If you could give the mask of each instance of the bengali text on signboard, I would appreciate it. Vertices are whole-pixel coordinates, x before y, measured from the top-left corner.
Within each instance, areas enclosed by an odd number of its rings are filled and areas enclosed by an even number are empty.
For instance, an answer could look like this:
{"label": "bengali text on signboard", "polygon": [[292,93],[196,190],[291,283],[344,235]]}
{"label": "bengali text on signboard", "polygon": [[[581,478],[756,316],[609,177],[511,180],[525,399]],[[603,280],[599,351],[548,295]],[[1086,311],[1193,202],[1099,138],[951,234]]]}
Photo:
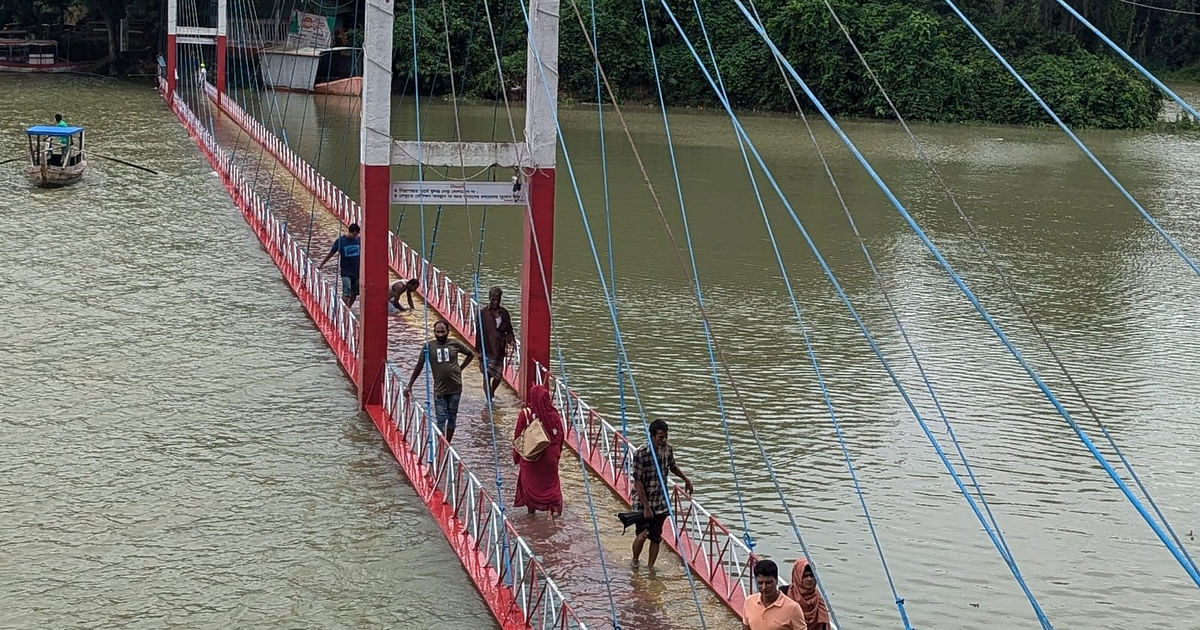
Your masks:
{"label": "bengali text on signboard", "polygon": [[527,202],[524,187],[514,193],[512,182],[469,182],[437,181],[392,181],[391,186],[391,203],[396,204],[413,205],[417,204],[482,206],[487,205],[523,205]]}

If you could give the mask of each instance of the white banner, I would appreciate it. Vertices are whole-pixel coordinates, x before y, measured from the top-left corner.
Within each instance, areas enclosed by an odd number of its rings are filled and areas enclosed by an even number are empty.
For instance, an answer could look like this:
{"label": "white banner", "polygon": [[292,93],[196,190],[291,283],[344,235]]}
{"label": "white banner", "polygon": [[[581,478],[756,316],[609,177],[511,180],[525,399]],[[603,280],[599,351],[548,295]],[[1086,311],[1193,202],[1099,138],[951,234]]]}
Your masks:
{"label": "white banner", "polygon": [[289,25],[289,44],[298,47],[305,47],[326,48],[331,47],[333,18],[327,18],[320,15],[297,11],[293,11],[292,21]]}
{"label": "white banner", "polygon": [[396,204],[414,205],[422,203],[433,205],[462,205],[473,206],[496,205],[526,205],[525,187],[514,193],[512,182],[468,182],[436,181],[392,181],[391,186],[391,203]]}

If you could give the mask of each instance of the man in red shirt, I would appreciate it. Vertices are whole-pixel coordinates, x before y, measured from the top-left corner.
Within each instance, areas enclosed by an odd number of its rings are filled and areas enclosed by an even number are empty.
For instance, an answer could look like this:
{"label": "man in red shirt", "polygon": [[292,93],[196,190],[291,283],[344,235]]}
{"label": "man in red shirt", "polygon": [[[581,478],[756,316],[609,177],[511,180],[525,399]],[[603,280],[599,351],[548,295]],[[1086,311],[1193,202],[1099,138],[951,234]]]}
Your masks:
{"label": "man in red shirt", "polygon": [[747,598],[744,606],[743,623],[743,630],[807,630],[807,626],[801,606],[778,590],[778,566],[771,560],[760,560],[755,564],[754,573],[758,591]]}

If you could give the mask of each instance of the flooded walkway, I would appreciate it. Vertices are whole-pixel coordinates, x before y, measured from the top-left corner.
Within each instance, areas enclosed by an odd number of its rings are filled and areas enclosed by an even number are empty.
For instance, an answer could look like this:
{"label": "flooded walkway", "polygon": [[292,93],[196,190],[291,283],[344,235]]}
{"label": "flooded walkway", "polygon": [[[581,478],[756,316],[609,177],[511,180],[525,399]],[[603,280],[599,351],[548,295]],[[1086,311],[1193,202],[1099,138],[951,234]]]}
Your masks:
{"label": "flooded walkway", "polygon": [[[511,520],[565,593],[580,618],[593,628],[611,626],[614,607],[620,624],[628,628],[699,628],[699,607],[708,625],[721,628],[736,622],[733,614],[697,579],[694,592],[680,558],[664,549],[655,570],[630,568],[632,529],[623,534],[614,513],[627,509],[596,477],[589,477],[596,521],[589,503],[581,461],[568,451],[561,460],[560,469],[565,506],[562,516],[556,520],[543,513],[531,516],[523,510],[510,510]],[[321,260],[342,229],[338,219],[262,147],[214,107],[198,104],[212,119],[217,139],[235,155],[237,162],[299,242],[307,243],[311,258]],[[507,386],[497,392],[493,417],[489,418],[477,362],[466,371],[454,446],[471,469],[507,507],[511,505],[517,475],[509,445],[521,402]],[[437,315],[416,298],[416,310],[391,316],[389,328],[389,357],[407,378]],[[424,377],[414,387],[414,400],[424,400]],[[497,494],[494,480],[498,469],[501,486]],[[325,269],[336,275],[335,260]]]}

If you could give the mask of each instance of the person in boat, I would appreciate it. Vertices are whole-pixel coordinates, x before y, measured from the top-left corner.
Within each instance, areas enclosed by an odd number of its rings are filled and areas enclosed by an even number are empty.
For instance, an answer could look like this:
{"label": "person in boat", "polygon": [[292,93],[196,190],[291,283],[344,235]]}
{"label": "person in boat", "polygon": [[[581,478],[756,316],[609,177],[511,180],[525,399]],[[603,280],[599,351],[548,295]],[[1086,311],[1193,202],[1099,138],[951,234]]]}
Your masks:
{"label": "person in boat", "polygon": [[336,252],[340,257],[339,272],[340,276],[343,300],[347,306],[352,306],[359,294],[359,264],[361,247],[360,228],[357,223],[353,223],[348,226],[347,233],[340,236],[333,244],[329,252],[320,264],[319,268],[324,266]]}
{"label": "person in boat", "polygon": [[565,428],[560,414],[554,406],[547,387],[536,385],[530,389],[526,406],[518,416],[514,433],[514,441],[535,420],[540,422],[550,444],[530,461],[526,459],[513,448],[513,461],[519,468],[515,494],[514,507],[526,507],[529,514],[533,514],[537,511],[548,511],[555,518],[561,515],[563,504],[558,467],[565,435]]}
{"label": "person in boat", "polygon": [[[50,140],[47,138],[47,148],[50,152],[48,163],[52,166],[62,166],[70,144],[70,139],[65,136],[59,138],[57,150],[56,151]],[[64,116],[60,113],[54,114],[56,127],[69,127],[70,125],[65,121]]]}
{"label": "person in boat", "polygon": [[[433,397],[436,425],[444,434],[448,442],[452,440],[456,426],[456,421],[462,388],[461,373],[474,358],[474,353],[470,347],[458,340],[449,338],[449,324],[444,320],[439,320],[433,327],[434,339],[424,344],[413,371],[409,382],[403,393],[406,400],[411,399],[411,391],[424,366],[425,362],[429,361],[433,384]],[[465,356],[460,364],[459,355]]]}
{"label": "person in boat", "polygon": [[500,304],[503,293],[500,287],[496,286],[489,289],[489,304],[481,309],[476,338],[476,351],[484,356],[485,361],[481,361],[481,370],[489,381],[489,396],[494,397],[496,391],[502,381],[504,361],[509,348],[515,344],[515,337],[509,311]]}
{"label": "person in boat", "polygon": [[775,562],[770,560],[758,560],[753,571],[758,591],[745,599],[743,617],[743,630],[808,630],[803,611],[800,605],[778,589],[778,568]]}
{"label": "person in boat", "polygon": [[408,305],[407,310],[415,310],[412,294],[419,288],[419,280],[415,278],[408,280],[399,280],[392,282],[389,286],[389,305],[397,312],[406,310],[401,304],[400,299],[406,296]]}
{"label": "person in boat", "polygon": [[663,526],[669,515],[668,498],[663,483],[671,472],[684,481],[686,491],[689,495],[694,491],[691,481],[678,467],[668,440],[669,427],[664,420],[656,420],[649,425],[651,443],[638,448],[633,454],[631,476],[633,483],[633,510],[642,512],[643,518],[637,522],[632,547],[634,567],[639,564],[641,553],[646,541],[651,541],[647,567],[653,568],[659,552]]}
{"label": "person in boat", "polygon": [[812,567],[807,558],[801,557],[796,560],[791,573],[791,582],[788,588],[788,597],[797,602],[803,610],[808,630],[829,630],[830,620],[827,606],[817,586],[815,574]]}

